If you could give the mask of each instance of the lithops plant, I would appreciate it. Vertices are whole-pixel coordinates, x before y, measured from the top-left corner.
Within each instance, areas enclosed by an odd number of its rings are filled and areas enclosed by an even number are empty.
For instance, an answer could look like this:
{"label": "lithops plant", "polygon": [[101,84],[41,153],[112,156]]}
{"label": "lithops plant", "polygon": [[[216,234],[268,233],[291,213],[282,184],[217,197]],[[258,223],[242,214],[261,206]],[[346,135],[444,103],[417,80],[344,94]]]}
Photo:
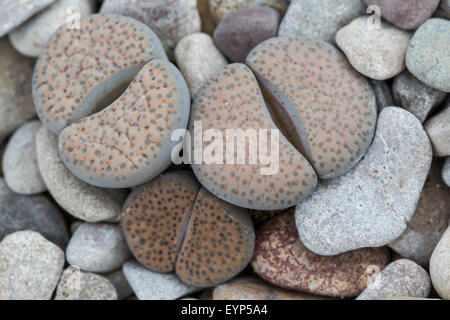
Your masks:
{"label": "lithops plant", "polygon": [[[205,138],[200,147],[194,140],[192,168],[202,185],[218,197],[235,205],[251,209],[264,210],[274,210],[285,209],[301,202],[313,192],[317,183],[317,175],[323,179],[330,179],[344,174],[356,165],[366,152],[374,135],[377,115],[375,97],[369,82],[353,69],[342,54],[333,46],[322,41],[302,38],[270,38],[251,51],[246,61],[254,73],[243,64],[228,65],[212,77],[197,94],[193,103],[189,126],[190,134],[195,137],[195,124],[201,122],[203,132],[212,129],[220,131],[225,138],[229,129],[256,130],[280,129],[279,151],[271,144],[266,148],[278,154],[279,166],[269,174],[261,174],[261,168],[267,168],[261,161],[252,164],[249,153],[250,144],[246,144],[246,159],[238,164],[231,164],[212,155],[213,163],[199,163],[195,157],[196,149],[205,150],[215,149],[213,143]],[[261,136],[252,137],[249,133],[248,137],[253,144],[260,144]],[[226,145],[226,154],[236,151]]]}
{"label": "lithops plant", "polygon": [[209,287],[228,280],[234,276],[247,266],[253,254],[254,242],[254,231],[250,218],[245,210],[231,205],[217,198],[199,185],[193,174],[188,171],[173,171],[165,174],[134,190],[127,200],[124,206],[121,224],[125,237],[133,254],[140,263],[150,270],[165,273],[176,271],[179,278],[185,283],[198,287]]}
{"label": "lithops plant", "polygon": [[[172,130],[186,127],[189,115],[190,98],[187,86],[180,72],[168,62],[160,41],[150,28],[132,18],[101,14],[81,19],[81,30],[72,30],[64,26],[55,33],[37,63],[33,77],[33,97],[40,119],[52,132],[59,133],[59,147],[62,159],[69,169],[81,180],[100,187],[123,188],[138,185],[155,177],[170,165],[170,155],[173,145],[170,141]],[[131,81],[130,85],[120,97],[114,100]]]}

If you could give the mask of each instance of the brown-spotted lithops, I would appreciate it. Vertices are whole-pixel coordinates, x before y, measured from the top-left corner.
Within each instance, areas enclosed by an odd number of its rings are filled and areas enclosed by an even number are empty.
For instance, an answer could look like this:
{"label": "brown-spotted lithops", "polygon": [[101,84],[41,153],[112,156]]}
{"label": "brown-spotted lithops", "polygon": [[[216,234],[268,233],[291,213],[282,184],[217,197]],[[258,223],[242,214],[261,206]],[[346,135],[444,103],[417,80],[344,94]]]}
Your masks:
{"label": "brown-spotted lithops", "polygon": [[[37,111],[42,122],[55,133],[60,133],[59,144],[62,160],[75,175],[86,182],[102,187],[123,188],[138,185],[155,177],[170,165],[170,155],[173,145],[169,140],[173,130],[186,127],[189,115],[190,99],[186,84],[180,72],[168,62],[160,41],[150,28],[131,18],[113,15],[99,14],[81,20],[81,29],[70,29],[66,26],[61,27],[52,37],[37,63],[33,77],[33,95]],[[120,97],[115,99],[131,81],[130,85]]]}
{"label": "brown-spotted lithops", "polygon": [[192,173],[187,171],[176,171],[167,173],[135,190],[129,197],[124,206],[121,224],[125,237],[132,252],[138,261],[148,269],[159,272],[175,272],[183,282],[198,287],[209,287],[228,280],[234,276],[247,266],[253,254],[254,242],[254,231],[249,215],[245,210],[231,205],[219,199],[200,186]]}

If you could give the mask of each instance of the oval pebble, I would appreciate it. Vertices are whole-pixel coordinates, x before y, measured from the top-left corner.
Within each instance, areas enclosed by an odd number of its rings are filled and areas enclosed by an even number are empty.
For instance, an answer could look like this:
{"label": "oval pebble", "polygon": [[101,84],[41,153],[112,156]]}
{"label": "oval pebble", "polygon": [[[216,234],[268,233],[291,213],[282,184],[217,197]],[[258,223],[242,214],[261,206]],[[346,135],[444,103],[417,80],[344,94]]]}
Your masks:
{"label": "oval pebble", "polygon": [[39,171],[37,162],[35,136],[41,125],[40,121],[36,120],[31,122],[26,123],[16,130],[16,131],[10,139],[6,148],[2,164],[5,175],[5,181],[10,189],[19,194],[30,195],[37,194],[46,191],[46,187]]}
{"label": "oval pebble", "polygon": [[301,240],[308,249],[320,255],[334,255],[364,247],[377,247],[385,245],[399,237],[404,231],[412,218],[431,164],[432,154],[430,142],[419,120],[406,110],[395,107],[383,108],[379,116],[375,138],[363,160],[351,171],[345,175],[330,181],[325,181],[320,184],[314,194],[296,207],[296,215],[297,225]]}
{"label": "oval pebble", "polygon": [[353,297],[358,295],[365,287],[369,278],[375,270],[383,269],[389,260],[389,251],[385,248],[365,248],[331,257],[320,256],[308,250],[300,241],[295,224],[295,216],[289,213],[285,213],[274,217],[259,228],[256,233],[256,240],[255,253],[251,264],[255,272],[264,279],[278,286],[285,288],[322,295],[338,297]]}
{"label": "oval pebble", "polygon": [[86,183],[79,179],[70,172],[63,163],[60,157],[58,147],[58,137],[43,125],[41,127],[36,136],[36,147],[38,163],[41,175],[50,193],[57,203],[69,213],[79,219],[89,222],[96,222],[120,218],[122,206],[128,194],[127,190],[115,189],[105,189],[96,187]]}
{"label": "oval pebble", "polygon": [[6,236],[0,244],[0,300],[50,300],[57,285],[64,266],[64,254],[61,249],[38,233],[33,231],[19,231]]}
{"label": "oval pebble", "polygon": [[27,196],[17,194],[8,188],[3,178],[0,178],[0,240],[9,234],[17,231],[28,230],[39,232],[43,236],[56,244],[62,248],[65,248],[69,239],[69,233],[64,218],[60,209],[56,206],[44,195]]}
{"label": "oval pebble", "polygon": [[450,132],[450,100],[443,109],[437,114],[432,117],[425,123],[424,127],[431,141],[433,149],[433,155],[437,157],[443,157],[450,156],[450,138],[449,140]]}
{"label": "oval pebble", "polygon": [[9,38],[14,48],[22,54],[32,57],[38,57],[47,44],[51,36],[58,28],[64,24],[69,25],[70,17],[76,15],[80,17],[84,17],[93,13],[96,8],[97,4],[95,0],[58,0],[48,7],[14,30],[9,34]]}
{"label": "oval pebble", "polygon": [[382,21],[379,28],[368,26],[368,17],[364,16],[355,19],[349,24],[339,30],[336,35],[336,42],[339,47],[344,53],[353,67],[362,74],[374,80],[386,80],[392,78],[405,70],[405,56],[411,36],[409,32],[400,29]]}
{"label": "oval pebble", "polygon": [[130,254],[121,230],[119,226],[111,224],[97,223],[83,223],[75,232],[68,245],[66,251],[67,260],[71,265],[79,267],[83,271],[103,273],[110,272],[122,266],[125,261],[130,257]]}
{"label": "oval pebble", "polygon": [[61,278],[57,287],[54,300],[117,300],[118,296],[116,290],[111,282],[106,278],[97,274],[84,272],[74,267],[70,266],[62,272]]}
{"label": "oval pebble", "polygon": [[232,13],[237,11],[241,9],[256,6],[263,6],[270,7],[276,10],[281,14],[285,12],[288,6],[287,1],[283,0],[209,0],[210,9],[213,15],[218,22]]}
{"label": "oval pebble", "polygon": [[434,289],[435,289],[441,298],[448,300],[450,300],[450,267],[449,269],[450,261],[450,228],[448,228],[442,237],[434,250],[430,260],[430,273]]}
{"label": "oval pebble", "polygon": [[430,292],[431,286],[430,277],[424,269],[412,261],[405,259],[401,259],[391,263],[378,274],[372,278],[367,287],[355,300],[381,300],[392,297],[408,297],[427,298]]}

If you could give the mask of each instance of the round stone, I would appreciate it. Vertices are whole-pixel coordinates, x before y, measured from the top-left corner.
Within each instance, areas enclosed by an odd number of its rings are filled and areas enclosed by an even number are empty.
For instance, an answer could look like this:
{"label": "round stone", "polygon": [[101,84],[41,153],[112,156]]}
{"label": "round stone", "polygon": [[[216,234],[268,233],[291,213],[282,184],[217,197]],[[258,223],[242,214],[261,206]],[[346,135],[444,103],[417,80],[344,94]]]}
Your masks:
{"label": "round stone", "polygon": [[64,253],[59,247],[47,240],[37,232],[31,231],[19,231],[6,236],[0,244],[0,300],[47,300],[51,299],[53,292],[57,285],[64,265]]}
{"label": "round stone", "polygon": [[424,126],[427,133],[431,141],[433,148],[433,155],[437,157],[443,157],[450,156],[450,138],[449,140],[450,132],[450,100],[441,112],[435,115],[426,122]]}
{"label": "round stone", "polygon": [[270,7],[276,10],[281,14],[285,12],[288,6],[287,0],[209,0],[210,8],[213,15],[218,22],[232,13],[240,10],[241,9],[256,6],[263,6]]}
{"label": "round stone", "polygon": [[441,298],[448,300],[450,300],[450,267],[449,269],[450,261],[450,228],[448,228],[444,234],[434,250],[430,260],[430,273],[434,289],[435,289]]}

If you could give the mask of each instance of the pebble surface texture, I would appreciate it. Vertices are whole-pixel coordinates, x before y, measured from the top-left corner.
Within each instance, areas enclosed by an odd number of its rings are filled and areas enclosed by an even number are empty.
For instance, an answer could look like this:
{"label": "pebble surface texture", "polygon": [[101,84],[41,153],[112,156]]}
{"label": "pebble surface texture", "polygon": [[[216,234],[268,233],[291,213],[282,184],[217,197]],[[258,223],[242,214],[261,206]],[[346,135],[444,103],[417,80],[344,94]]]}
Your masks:
{"label": "pebble surface texture", "polygon": [[445,162],[442,171],[442,176],[443,180],[446,184],[446,185],[450,187],[450,157],[448,157]]}
{"label": "pebble surface texture", "polygon": [[428,115],[434,108],[442,103],[447,94],[429,87],[417,79],[409,72],[405,71],[394,79],[393,86],[393,93],[396,104],[407,110],[413,114],[423,123],[426,119]]}
{"label": "pebble surface texture", "polygon": [[389,247],[405,258],[409,259],[423,266],[427,266],[430,260],[431,254],[447,228],[450,216],[450,190],[442,180],[441,174],[441,170],[443,162],[442,159],[434,158],[431,168],[423,189],[413,217],[404,233],[397,239],[389,244]]}
{"label": "pebble surface texture", "polygon": [[93,13],[97,5],[96,0],[59,0],[14,30],[9,35],[9,39],[16,50],[27,56],[34,57],[38,57],[41,52],[45,47],[52,34],[62,25],[68,22],[71,17],[79,14],[82,18]]}
{"label": "pebble surface texture", "polygon": [[157,59],[146,64],[119,99],[102,111],[75,123],[63,130],[59,137],[59,148],[62,159],[66,166],[80,179],[94,185],[109,188],[124,188],[138,185],[151,180],[171,165],[171,152],[176,143],[170,140],[174,130],[187,127],[190,107],[190,97],[188,89],[183,77],[176,67],[166,61]]}
{"label": "pebble surface texture", "polygon": [[259,279],[258,277],[242,276],[214,288],[213,295],[213,300],[325,300],[327,297],[320,296],[279,288]]}
{"label": "pebble surface texture", "polygon": [[47,46],[40,56],[36,64],[33,76],[33,97],[37,113],[44,124],[55,133],[59,133],[65,126],[92,113],[99,104],[103,104],[110,94],[133,79],[137,72],[144,64],[153,59],[166,59],[165,53],[159,40],[149,27],[133,19],[114,15],[92,15],[81,20],[80,25],[81,29],[70,29],[62,25],[51,37]]}
{"label": "pebble surface texture", "polygon": [[30,230],[38,232],[51,241],[65,249],[69,239],[69,234],[62,214],[59,208],[54,205],[47,197],[42,195],[30,196],[19,195],[10,190],[5,183],[4,179],[0,179],[0,240],[9,234],[17,231],[26,230]]}
{"label": "pebble surface texture", "polygon": [[405,0],[363,0],[368,6],[373,5],[377,5],[381,10],[381,16],[388,21],[400,28],[409,30],[416,29],[423,23],[432,16],[438,7],[440,0],[421,0],[417,1]]}
{"label": "pebble surface texture", "polygon": [[66,252],[67,260],[71,265],[79,267],[82,271],[96,272],[101,273],[110,272],[122,266],[125,261],[130,257],[130,254],[121,230],[119,226],[111,224],[93,223],[84,223],[76,230],[69,243]]}
{"label": "pebble surface texture", "polygon": [[334,46],[318,40],[299,38],[272,38],[258,45],[248,56],[247,63],[256,74],[268,94],[281,111],[271,111],[281,123],[281,130],[289,133],[296,146],[311,162],[319,177],[323,179],[330,179],[345,173],[355,166],[366,152],[373,138],[377,113],[374,93],[368,81],[354,70],[344,57]]}
{"label": "pebble surface texture", "polygon": [[0,143],[4,142],[5,138],[13,132],[17,128],[24,123],[36,117],[36,113],[33,104],[31,89],[31,80],[33,69],[33,60],[22,56],[15,51],[6,37],[0,40]]}
{"label": "pebble surface texture", "polygon": [[[248,67],[242,64],[232,64],[224,67],[207,81],[197,94],[193,102],[189,126],[191,136],[195,137],[195,122],[201,121],[203,133],[209,129],[218,129],[225,138],[227,129],[257,130],[268,129],[267,134],[269,165],[258,162],[252,164],[246,159],[239,164],[236,158],[236,151],[239,147],[225,151],[234,158],[236,164],[225,164],[227,155],[223,155],[223,159],[214,159],[213,153],[216,145],[205,141],[194,141],[193,146],[196,150],[210,150],[202,164],[196,164],[198,155],[193,151],[192,169],[202,185],[215,195],[235,205],[247,208],[266,210],[275,210],[290,207],[301,201],[313,192],[317,183],[317,178],[313,169],[306,159],[280,134],[279,141],[279,161],[272,156],[275,146],[272,129],[277,129],[272,121],[255,77]],[[260,173],[269,173],[266,176]]]}
{"label": "pebble surface texture", "polygon": [[124,212],[121,223],[125,237],[132,252],[138,261],[147,268],[157,272],[171,272],[175,271],[183,282],[200,287],[211,286],[226,281],[241,271],[248,263],[253,255],[254,239],[254,230],[247,212],[222,201],[200,187],[198,183],[190,172],[182,171],[176,171],[164,175],[135,190],[127,200],[124,206]]}
{"label": "pebble surface texture", "polygon": [[297,230],[295,226],[295,218],[293,214],[286,213],[277,216],[265,223],[257,231],[255,253],[251,264],[255,272],[264,279],[278,286],[305,292],[337,297],[355,297],[365,288],[368,279],[374,270],[381,269],[389,262],[389,251],[385,248],[365,248],[331,257],[320,256],[308,250],[299,239]]}
{"label": "pebble surface texture", "polygon": [[204,33],[195,33],[185,37],[178,42],[175,51],[175,60],[186,81],[193,99],[198,91],[208,78],[227,64],[227,60],[225,58],[215,45],[212,38],[208,35]]}
{"label": "pebble surface texture", "polygon": [[414,262],[406,259],[400,259],[390,264],[370,281],[366,288],[357,298],[357,300],[381,300],[393,297],[408,297],[427,298],[430,292],[431,286],[430,277],[425,270]]}
{"label": "pebble surface texture", "polygon": [[450,228],[448,228],[434,250],[430,262],[430,273],[434,289],[435,289],[441,298],[448,300],[450,300],[450,267],[449,269],[450,261]]}
{"label": "pebble surface texture", "polygon": [[100,13],[111,13],[125,16],[129,16],[138,20],[149,26],[160,38],[169,57],[173,57],[173,51],[179,40],[192,33],[201,32],[201,22],[199,13],[197,9],[197,0],[142,0],[129,2],[129,0],[104,0]]}
{"label": "pebble surface texture", "polygon": [[240,10],[229,15],[221,21],[215,30],[214,35],[214,40],[217,46],[231,62],[244,62],[249,52],[257,45],[265,40],[275,36],[277,32],[280,17],[278,12],[272,8],[264,7],[248,7]]}
{"label": "pebble surface texture", "polygon": [[438,18],[434,18],[428,20],[416,31],[409,44],[406,57],[406,65],[409,71],[419,80],[429,86],[435,89],[446,92],[450,92],[450,55],[448,54],[450,51],[450,21]]}
{"label": "pebble surface texture", "polygon": [[43,179],[50,193],[57,203],[65,210],[76,218],[89,222],[97,222],[116,218],[120,216],[123,203],[128,193],[124,190],[116,189],[104,189],[93,186],[82,181],[72,174],[63,163],[60,157],[58,147],[58,137],[43,125],[36,135],[36,149],[39,168]]}
{"label": "pebble surface texture", "polygon": [[425,123],[425,129],[427,133],[430,138],[433,148],[433,155],[437,157],[441,157],[450,156],[450,101],[442,111],[435,115],[431,118]]}
{"label": "pebble surface texture", "polygon": [[187,285],[182,282],[173,274],[164,274],[151,271],[143,267],[135,261],[128,261],[123,266],[123,272],[134,292],[139,300],[175,300],[199,290],[198,288]]}
{"label": "pebble surface texture", "polygon": [[57,287],[54,300],[117,300],[118,296],[116,290],[111,282],[105,277],[92,273],[83,272],[76,268],[70,266],[62,272],[61,278]]}
{"label": "pebble surface texture", "polygon": [[354,20],[349,24],[338,31],[336,35],[336,42],[339,47],[345,54],[352,65],[357,71],[370,78],[376,80],[384,80],[392,78],[402,72],[405,68],[405,56],[411,35],[409,32],[402,30],[382,21],[380,28],[372,27],[368,27],[368,17],[364,16]]}
{"label": "pebble surface texture", "polygon": [[375,247],[382,246],[398,238],[405,230],[414,213],[417,204],[431,164],[432,154],[430,142],[419,120],[410,113],[401,108],[389,107],[381,111],[374,140],[363,160],[350,172],[339,178],[321,183],[314,194],[296,207],[296,215],[297,225],[301,240],[307,248],[320,255],[333,255],[364,247]]}
{"label": "pebble surface texture", "polygon": [[287,1],[283,0],[209,0],[210,8],[213,15],[217,21],[220,21],[228,15],[241,9],[250,7],[255,6],[263,6],[270,7],[276,10],[281,14],[284,13],[288,6]]}
{"label": "pebble surface texture", "polygon": [[40,121],[36,120],[22,125],[9,140],[3,159],[2,166],[5,173],[5,181],[10,189],[17,193],[28,195],[40,193],[46,191],[46,187],[40,174],[37,162],[35,138],[37,131],[40,129],[41,125]]}
{"label": "pebble surface texture", "polygon": [[335,34],[338,30],[363,13],[365,9],[363,3],[359,0],[346,0],[340,1],[318,0],[294,0],[291,3],[280,25],[278,36],[290,37],[299,36],[318,39],[329,42],[334,43]]}
{"label": "pebble surface texture", "polygon": [[50,300],[53,292],[57,285],[64,263],[64,254],[62,250],[35,231],[20,231],[6,236],[0,244],[0,300]]}
{"label": "pebble surface texture", "polygon": [[18,26],[24,22],[32,16],[46,7],[56,1],[54,0],[13,0],[15,1],[7,0],[0,0],[0,6],[2,9],[0,12],[0,37],[2,37],[13,29]]}

